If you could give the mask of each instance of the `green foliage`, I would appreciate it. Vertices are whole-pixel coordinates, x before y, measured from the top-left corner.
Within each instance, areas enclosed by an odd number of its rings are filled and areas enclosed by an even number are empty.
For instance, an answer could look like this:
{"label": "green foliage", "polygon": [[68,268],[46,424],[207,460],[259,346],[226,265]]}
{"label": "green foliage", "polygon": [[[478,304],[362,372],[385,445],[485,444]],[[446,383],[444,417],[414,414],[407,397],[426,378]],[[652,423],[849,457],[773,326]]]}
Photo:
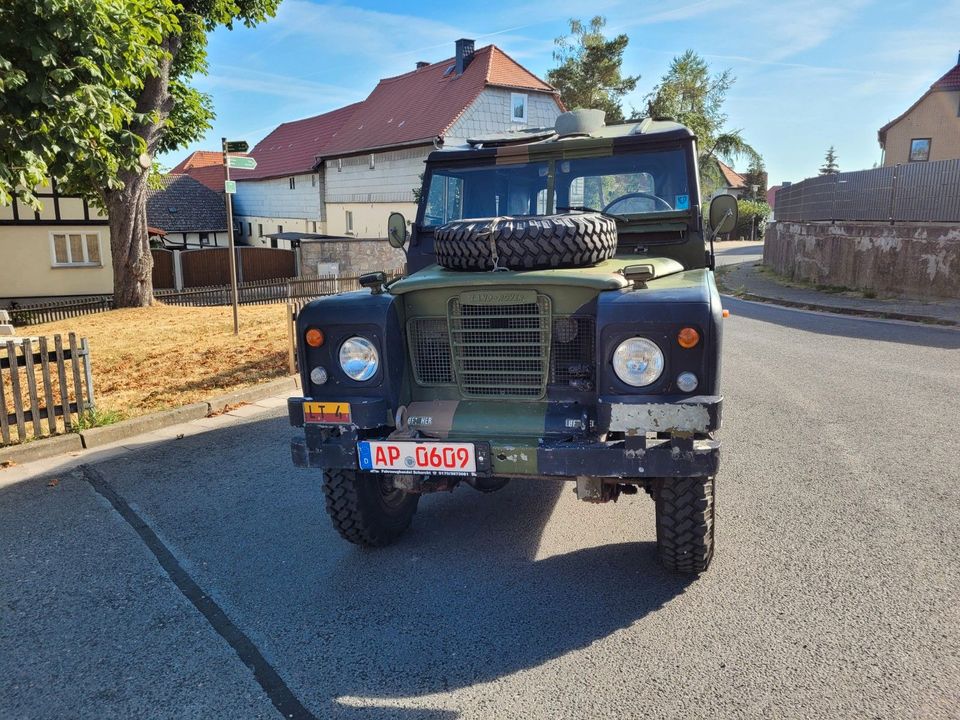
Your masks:
{"label": "green foliage", "polygon": [[824,165],[819,170],[819,175],[831,175],[838,174],[840,171],[834,146],[830,146],[825,155]]}
{"label": "green foliage", "polygon": [[559,65],[547,73],[547,81],[560,91],[561,98],[568,109],[586,108],[604,110],[607,122],[618,122],[624,119],[621,101],[622,97],[635,89],[640,76],[622,76],[623,53],[629,41],[628,35],[620,34],[609,41],[603,33],[606,22],[605,18],[596,15],[587,26],[577,19],[570,19],[570,34],[556,38],[553,58]]}
{"label": "green foliage", "polygon": [[[752,159],[746,173],[743,174],[745,184],[752,199],[765,199],[768,188],[768,178],[761,158],[758,156]],[[754,192],[751,188],[756,185],[758,189]]]}
{"label": "green foliage", "polygon": [[78,433],[88,430],[95,427],[99,427],[114,424],[125,419],[125,415],[119,411],[107,410],[102,410],[95,408],[85,411],[81,414],[71,427],[71,431]]}
{"label": "green foliage", "polygon": [[740,238],[749,239],[751,235],[751,228],[754,228],[754,236],[757,240],[762,238],[766,227],[766,223],[772,212],[770,207],[766,202],[746,199],[738,199],[738,222],[731,236],[736,239]]}
{"label": "green foliage", "polygon": [[706,197],[725,185],[716,158],[732,164],[735,158],[747,156],[754,163],[762,163],[760,156],[742,137],[741,131],[726,128],[727,116],[724,111],[727,93],[736,80],[729,69],[711,75],[707,61],[691,49],[674,58],[666,74],[647,97],[647,115],[654,118],[670,118],[691,128],[699,142],[701,180]]}
{"label": "green foliage", "polygon": [[33,188],[49,177],[59,178],[67,191],[78,192],[103,205],[105,194],[122,188],[124,173],[141,173],[143,153],[151,160],[155,153],[177,148],[202,136],[213,116],[210,99],[187,85],[191,76],[206,70],[206,32],[239,20],[250,26],[275,13],[278,0],[27,0],[5,0],[0,5],[0,202],[9,203],[15,193],[24,201],[38,206]]}

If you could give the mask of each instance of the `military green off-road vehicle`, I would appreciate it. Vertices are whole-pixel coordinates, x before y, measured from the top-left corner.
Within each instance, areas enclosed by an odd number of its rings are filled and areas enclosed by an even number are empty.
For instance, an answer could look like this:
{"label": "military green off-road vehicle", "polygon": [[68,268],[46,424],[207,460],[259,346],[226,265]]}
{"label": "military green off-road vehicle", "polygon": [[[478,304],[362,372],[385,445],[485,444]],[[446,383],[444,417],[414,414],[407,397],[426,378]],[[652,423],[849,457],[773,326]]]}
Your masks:
{"label": "military green off-road vehicle", "polygon": [[[397,279],[373,272],[360,280],[364,290],[321,298],[304,307],[296,326],[304,396],[289,399],[290,421],[304,433],[291,442],[296,465],[322,469],[328,515],[345,540],[377,547],[395,540],[410,524],[421,494],[465,483],[488,493],[514,479],[575,481],[579,498],[601,503],[644,489],[655,501],[658,551],[665,567],[682,572],[705,571],[713,555],[715,478],[719,459],[721,308],[712,270],[713,256],[701,212],[695,137],[681,124],[650,120],[607,127],[597,110],[562,114],[553,128],[472,139],[462,148],[440,150],[429,155],[417,216],[410,231],[402,215],[390,216],[389,242],[406,250],[409,275]],[[712,231],[729,230],[736,221],[736,202],[723,195],[710,205]]]}

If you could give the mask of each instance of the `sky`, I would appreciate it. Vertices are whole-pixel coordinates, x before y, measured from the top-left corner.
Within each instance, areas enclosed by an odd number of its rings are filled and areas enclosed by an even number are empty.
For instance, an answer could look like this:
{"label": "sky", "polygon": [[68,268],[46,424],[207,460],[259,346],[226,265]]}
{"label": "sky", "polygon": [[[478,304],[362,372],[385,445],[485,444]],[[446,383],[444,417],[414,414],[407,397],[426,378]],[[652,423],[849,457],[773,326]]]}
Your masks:
{"label": "sky", "polygon": [[477,47],[495,44],[542,78],[553,65],[554,38],[567,33],[569,18],[589,19],[583,8],[607,18],[607,35],[625,33],[631,39],[624,55],[623,73],[641,76],[637,89],[624,99],[624,111],[644,108],[644,99],[665,72],[672,58],[690,48],[704,56],[714,71],[730,69],[737,79],[727,99],[728,128],[737,129],[764,157],[771,185],[815,175],[829,146],[835,146],[841,171],[870,168],[881,159],[876,130],[908,108],[938,78],[957,63],[960,46],[960,0],[769,0],[762,2],[739,0],[618,1],[518,0],[329,3],[310,0],[283,0],[276,17],[255,28],[219,29],[209,37],[209,72],[194,79],[195,86],[211,95],[217,117],[203,141],[160,159],[170,167],[195,149],[218,149],[222,135],[255,143],[280,123],[322,113],[365,98],[379,79],[410,71],[418,60],[436,62],[452,56],[456,38],[475,38]]}

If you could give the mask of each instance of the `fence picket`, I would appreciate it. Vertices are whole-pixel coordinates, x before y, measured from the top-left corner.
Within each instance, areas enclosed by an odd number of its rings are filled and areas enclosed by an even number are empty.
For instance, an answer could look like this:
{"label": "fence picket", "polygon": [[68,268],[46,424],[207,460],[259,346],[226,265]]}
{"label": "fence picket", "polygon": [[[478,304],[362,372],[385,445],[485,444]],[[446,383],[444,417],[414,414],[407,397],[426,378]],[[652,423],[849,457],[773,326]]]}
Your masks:
{"label": "fence picket", "polygon": [[56,416],[54,405],[50,371],[49,364],[49,355],[47,339],[44,335],[39,338],[39,348],[41,359],[41,372],[48,429],[51,435],[57,432]]}
{"label": "fence picket", "polygon": [[71,332],[68,335],[72,373],[78,416],[82,415],[84,409],[83,402],[83,394],[80,373],[80,356],[79,347],[77,343],[76,334]]}
{"label": "fence picket", "polygon": [[11,339],[6,342],[7,354],[9,362],[12,396],[18,434],[18,438],[22,442],[26,437],[24,414],[23,410],[21,388],[19,374],[19,364],[17,358],[15,345]]}
{"label": "fence picket", "polygon": [[65,360],[62,339],[61,335],[57,334],[54,337],[57,361],[57,365],[60,394],[60,402],[66,431],[69,432],[72,428],[72,422],[70,413],[69,390],[65,368]]}
{"label": "fence picket", "polygon": [[25,338],[22,342],[22,350],[24,358],[24,363],[30,407],[30,413],[33,435],[38,436],[42,435],[41,418],[39,411],[39,405],[36,381],[32,342],[29,338]]}
{"label": "fence picket", "polygon": [[0,438],[5,445],[11,442],[8,417],[8,409],[2,374],[2,369],[0,369]]}

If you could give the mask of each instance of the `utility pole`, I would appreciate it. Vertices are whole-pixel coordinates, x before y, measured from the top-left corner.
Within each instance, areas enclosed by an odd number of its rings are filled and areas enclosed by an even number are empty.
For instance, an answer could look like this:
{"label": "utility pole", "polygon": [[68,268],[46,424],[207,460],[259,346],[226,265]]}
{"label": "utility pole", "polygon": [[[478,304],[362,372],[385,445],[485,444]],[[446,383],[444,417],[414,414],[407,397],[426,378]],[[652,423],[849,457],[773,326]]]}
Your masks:
{"label": "utility pole", "polygon": [[234,334],[239,336],[238,295],[236,257],[233,222],[232,195],[230,182],[230,168],[228,157],[227,139],[223,136],[222,141],[223,162],[225,171],[225,196],[226,200],[230,279],[233,316]]}

